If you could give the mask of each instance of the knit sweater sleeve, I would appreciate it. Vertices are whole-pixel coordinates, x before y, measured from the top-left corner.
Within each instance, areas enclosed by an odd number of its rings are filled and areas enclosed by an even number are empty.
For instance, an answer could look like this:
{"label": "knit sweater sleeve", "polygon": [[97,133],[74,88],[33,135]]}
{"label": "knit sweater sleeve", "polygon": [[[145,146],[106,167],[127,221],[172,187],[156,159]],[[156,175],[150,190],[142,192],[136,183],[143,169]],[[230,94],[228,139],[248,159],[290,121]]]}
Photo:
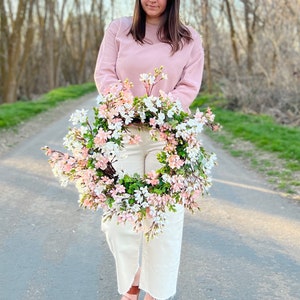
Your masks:
{"label": "knit sweater sleeve", "polygon": [[103,92],[105,88],[112,84],[118,83],[118,78],[116,72],[116,63],[118,52],[119,44],[118,46],[117,34],[120,29],[121,23],[121,19],[116,20],[112,21],[105,32],[98,54],[94,75],[94,79],[99,93]]}
{"label": "knit sweater sleeve", "polygon": [[204,52],[200,35],[196,31],[192,30],[193,43],[193,47],[188,61],[184,68],[180,79],[173,91],[170,92],[174,99],[180,100],[182,106],[185,111],[189,111],[189,107],[196,97],[200,89],[201,84],[203,75],[204,61]]}

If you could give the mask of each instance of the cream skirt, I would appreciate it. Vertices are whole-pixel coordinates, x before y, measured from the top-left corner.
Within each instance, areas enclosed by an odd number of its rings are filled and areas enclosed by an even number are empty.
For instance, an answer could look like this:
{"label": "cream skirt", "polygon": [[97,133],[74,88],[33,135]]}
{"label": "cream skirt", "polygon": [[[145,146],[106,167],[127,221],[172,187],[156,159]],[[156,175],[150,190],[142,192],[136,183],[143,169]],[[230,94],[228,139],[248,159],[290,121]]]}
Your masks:
{"label": "cream skirt", "polygon": [[[136,233],[133,229],[131,223],[122,224],[118,224],[115,218],[109,221],[102,222],[102,230],[105,234],[110,249],[115,259],[118,285],[118,290],[120,294],[125,294],[131,286],[137,271],[141,266],[140,282],[139,287],[156,299],[167,299],[171,297],[176,293],[176,289],[181,250],[182,234],[184,215],[184,209],[182,205],[177,205],[177,212],[167,212],[167,220],[162,233],[149,241],[147,241],[142,232]],[[156,158],[156,153],[162,150],[163,142],[155,142],[151,140],[148,130],[140,130],[132,128],[132,133],[141,135],[142,141],[139,145],[127,145],[125,151],[127,156],[123,159],[118,161],[115,167],[123,169],[126,173],[130,174],[137,173],[141,175],[155,169],[159,168],[159,163]]]}

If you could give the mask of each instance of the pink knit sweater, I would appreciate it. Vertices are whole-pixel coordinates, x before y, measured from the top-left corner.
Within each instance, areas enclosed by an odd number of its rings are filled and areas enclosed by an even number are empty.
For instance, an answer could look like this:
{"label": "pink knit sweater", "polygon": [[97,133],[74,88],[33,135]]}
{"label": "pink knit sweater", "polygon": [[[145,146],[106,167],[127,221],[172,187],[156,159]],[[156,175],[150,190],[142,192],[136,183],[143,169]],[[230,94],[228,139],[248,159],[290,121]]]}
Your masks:
{"label": "pink knit sweater", "polygon": [[204,61],[204,54],[200,36],[193,28],[189,27],[193,39],[190,43],[186,43],[182,49],[171,55],[171,49],[170,45],[160,42],[157,37],[157,25],[146,24],[146,39],[149,43],[140,44],[134,41],[133,37],[128,34],[132,21],[132,17],[123,17],[112,21],[106,31],[100,47],[95,70],[94,77],[99,93],[110,84],[115,83],[119,80],[129,79],[134,84],[133,91],[134,96],[141,96],[145,95],[145,90],[143,85],[139,80],[140,73],[154,73],[154,68],[163,66],[164,73],[168,74],[168,79],[160,81],[154,88],[152,94],[157,96],[160,89],[167,93],[171,93],[173,97],[180,100],[184,109],[188,111],[188,108],[197,95],[201,85]]}

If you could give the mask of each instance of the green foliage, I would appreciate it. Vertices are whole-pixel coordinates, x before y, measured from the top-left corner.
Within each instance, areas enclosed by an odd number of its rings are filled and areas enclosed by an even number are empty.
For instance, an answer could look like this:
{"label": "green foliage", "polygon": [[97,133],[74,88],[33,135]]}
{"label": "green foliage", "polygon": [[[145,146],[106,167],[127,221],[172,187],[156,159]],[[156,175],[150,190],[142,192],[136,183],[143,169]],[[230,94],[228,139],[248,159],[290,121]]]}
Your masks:
{"label": "green foliage", "polygon": [[[144,186],[144,185],[140,177],[136,172],[133,176],[130,176],[127,174],[126,173],[122,179],[120,179],[120,184],[124,186],[129,194],[133,195],[135,191],[135,190],[139,190],[140,188]],[[135,199],[132,201],[135,202]]]}
{"label": "green foliage", "polygon": [[185,158],[187,157],[186,148],[188,146],[187,143],[183,143],[185,144],[178,144],[176,147],[176,149],[178,154],[181,158]]}
{"label": "green foliage", "polygon": [[222,106],[226,101],[222,95],[217,93],[215,94],[201,93],[193,102],[190,106],[191,111],[192,110],[196,110],[194,109],[199,108],[209,107],[213,109],[214,109],[215,107]]}
{"label": "green foliage", "polygon": [[216,115],[216,121],[220,123],[226,131],[228,131],[232,133],[234,137],[240,138],[251,142],[258,148],[267,151],[277,153],[279,158],[281,158],[293,161],[299,161],[298,170],[300,170],[300,128],[277,124],[270,116],[262,115],[253,115],[234,112],[227,110],[218,108],[213,111]]}
{"label": "green foliage", "polygon": [[0,128],[6,128],[15,126],[28,119],[55,106],[60,102],[71,99],[75,99],[80,97],[88,93],[95,91],[96,88],[94,83],[87,83],[80,85],[71,85],[66,87],[62,87],[55,89],[44,95],[36,101],[19,101],[15,103],[8,104],[4,104],[0,105]]}
{"label": "green foliage", "polygon": [[[191,106],[195,110],[198,106],[201,110],[205,107],[210,106],[216,116],[216,120],[224,128],[218,133],[213,133],[207,132],[212,138],[221,144],[235,157],[242,157],[249,161],[254,168],[268,176],[269,180],[276,184],[278,188],[283,189],[289,193],[293,193],[293,186],[299,186],[300,182],[294,179],[293,173],[300,171],[300,128],[288,126],[276,123],[271,116],[248,114],[227,110],[222,108],[222,97],[217,97],[214,95],[203,94],[198,97]],[[280,170],[273,168],[274,161],[260,158],[258,153],[262,153],[271,153],[279,158],[282,163]],[[238,142],[243,140],[250,142],[254,146],[252,150],[242,149],[242,150],[235,146]]]}

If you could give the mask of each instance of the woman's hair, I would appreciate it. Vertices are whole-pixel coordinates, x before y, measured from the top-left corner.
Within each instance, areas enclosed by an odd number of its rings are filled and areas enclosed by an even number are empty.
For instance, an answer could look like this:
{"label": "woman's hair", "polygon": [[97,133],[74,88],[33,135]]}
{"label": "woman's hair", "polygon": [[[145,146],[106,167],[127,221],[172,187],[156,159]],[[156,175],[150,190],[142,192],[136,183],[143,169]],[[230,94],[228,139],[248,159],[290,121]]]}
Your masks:
{"label": "woman's hair", "polygon": [[[180,21],[179,12],[180,4],[180,0],[167,0],[166,8],[161,18],[161,23],[157,33],[159,41],[170,44],[173,53],[179,50],[183,46],[183,42],[189,43],[192,38],[191,33],[187,27]],[[146,14],[143,9],[140,0],[136,0],[135,5],[132,25],[129,32],[137,42],[144,43],[146,23]]]}

